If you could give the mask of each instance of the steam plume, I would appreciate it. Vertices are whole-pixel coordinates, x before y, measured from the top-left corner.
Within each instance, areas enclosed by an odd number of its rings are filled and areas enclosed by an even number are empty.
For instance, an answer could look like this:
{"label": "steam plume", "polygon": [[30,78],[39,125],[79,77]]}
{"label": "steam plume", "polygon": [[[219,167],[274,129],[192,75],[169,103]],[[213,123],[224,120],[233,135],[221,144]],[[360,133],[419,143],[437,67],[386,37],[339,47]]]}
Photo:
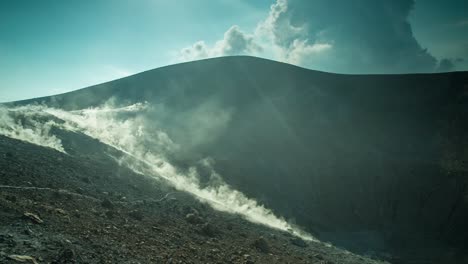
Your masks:
{"label": "steam plume", "polygon": [[[178,147],[164,131],[145,129],[144,112],[150,108],[149,103],[140,103],[124,107],[114,107],[110,105],[105,105],[101,107],[74,111],[69,111],[41,106],[26,106],[2,110],[0,129],[1,134],[65,152],[60,140],[55,136],[50,134],[51,127],[64,130],[82,133],[125,153],[120,163],[136,172],[159,179],[163,179],[173,185],[176,189],[190,193],[202,202],[206,202],[215,209],[241,215],[250,221],[278,229],[290,232],[307,240],[315,240],[310,235],[293,226],[283,219],[274,215],[272,211],[259,204],[254,200],[247,197],[241,192],[234,189],[224,182],[221,176],[214,171],[207,159],[204,164],[210,168],[212,178],[217,178],[216,183],[202,188],[199,181],[199,176],[195,167],[190,168],[187,172],[183,172],[171,163],[166,156],[168,152],[176,150]],[[14,120],[10,113],[19,113],[32,124],[33,129],[27,128]],[[48,117],[46,123],[41,123],[31,117]]]}

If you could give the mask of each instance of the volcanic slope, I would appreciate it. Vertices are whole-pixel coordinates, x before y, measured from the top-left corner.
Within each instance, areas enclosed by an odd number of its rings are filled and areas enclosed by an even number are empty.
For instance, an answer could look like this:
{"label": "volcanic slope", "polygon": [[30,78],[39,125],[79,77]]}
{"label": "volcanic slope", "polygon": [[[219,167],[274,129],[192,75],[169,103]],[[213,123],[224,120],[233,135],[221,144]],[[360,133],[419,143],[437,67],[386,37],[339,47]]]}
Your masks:
{"label": "volcanic slope", "polygon": [[30,257],[26,262],[45,263],[324,263],[381,263],[321,243],[304,241],[290,234],[246,221],[240,216],[216,211],[187,193],[178,191],[162,181],[136,173],[122,166],[112,157],[103,153],[118,155],[118,151],[82,134],[61,132],[67,154],[52,149],[5,137],[0,135],[0,263],[17,263],[21,258]]}
{"label": "volcanic slope", "polygon": [[[101,142],[111,143],[125,151],[132,150],[142,154],[141,145],[164,153],[164,159],[183,171],[198,166],[200,186],[212,186],[220,178],[230,186],[252,198],[321,239],[363,254],[382,254],[387,252],[410,261],[431,262],[466,261],[468,230],[467,176],[468,130],[468,74],[464,72],[431,74],[383,75],[344,75],[318,72],[267,60],[250,57],[224,57],[163,67],[121,79],[64,94],[10,103],[6,107],[17,108],[38,104],[70,113],[80,112],[87,108],[112,111],[130,106],[146,108],[137,117],[131,116],[138,124],[143,124],[143,135],[153,135],[139,141],[138,148],[133,144],[124,144],[129,135],[140,134],[134,127],[116,127],[102,119],[92,128],[81,122],[81,131]],[[122,139],[117,142],[111,132],[119,133]],[[201,161],[209,162],[209,169],[203,168]],[[220,176],[213,178],[211,168]],[[56,117],[68,117],[55,111]]]}

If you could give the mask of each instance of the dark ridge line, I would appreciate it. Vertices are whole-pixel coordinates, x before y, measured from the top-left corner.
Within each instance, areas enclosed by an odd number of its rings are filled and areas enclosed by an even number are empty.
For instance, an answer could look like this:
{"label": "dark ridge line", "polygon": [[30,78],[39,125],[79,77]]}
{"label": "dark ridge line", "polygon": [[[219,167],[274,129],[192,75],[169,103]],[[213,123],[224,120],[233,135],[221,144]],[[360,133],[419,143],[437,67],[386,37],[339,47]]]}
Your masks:
{"label": "dark ridge line", "polygon": [[232,56],[224,56],[197,60],[172,64],[159,67],[143,71],[127,76],[111,80],[104,82],[62,93],[19,100],[0,103],[0,106],[9,106],[18,103],[22,103],[26,101],[39,100],[55,96],[60,96],[80,91],[86,89],[90,89],[99,86],[108,84],[128,78],[132,78],[150,73],[151,72],[168,70],[182,66],[197,64],[203,64],[216,61],[241,60],[261,61],[281,65],[285,67],[294,68],[298,70],[327,75],[336,76],[365,77],[378,76],[376,77],[389,76],[421,76],[448,75],[453,76],[459,73],[468,73],[468,71],[437,72],[431,73],[405,73],[389,74],[385,73],[369,74],[353,74],[329,72],[306,68],[288,63],[265,58],[247,55],[236,55]]}

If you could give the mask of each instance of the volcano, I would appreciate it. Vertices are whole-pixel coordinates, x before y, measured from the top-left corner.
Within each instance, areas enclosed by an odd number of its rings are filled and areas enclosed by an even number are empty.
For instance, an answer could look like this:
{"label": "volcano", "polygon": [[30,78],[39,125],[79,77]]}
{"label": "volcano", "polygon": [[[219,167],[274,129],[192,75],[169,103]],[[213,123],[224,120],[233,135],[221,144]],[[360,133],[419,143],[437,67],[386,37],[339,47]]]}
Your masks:
{"label": "volcano", "polygon": [[[236,56],[211,59],[162,67],[124,78],[63,94],[8,103],[2,106],[0,129],[2,154],[0,204],[4,208],[2,225],[18,236],[0,236],[0,245],[25,240],[24,227],[48,234],[53,241],[63,238],[73,242],[58,254],[61,258],[83,254],[82,261],[97,262],[106,247],[123,255],[119,261],[134,259],[146,263],[181,260],[190,263],[181,253],[188,251],[200,257],[192,262],[261,263],[317,263],[325,259],[339,263],[378,263],[367,257],[398,263],[468,263],[468,213],[468,72],[392,75],[346,75],[320,72],[255,57]],[[166,255],[158,259],[149,259],[151,249],[137,249],[139,241],[146,245],[156,232],[170,242],[157,248]],[[94,230],[100,218],[108,225],[98,229],[104,238],[88,236],[102,251],[90,247],[80,230]],[[75,206],[84,220],[81,227],[71,222],[71,232],[62,221],[73,221]],[[125,237],[116,230],[130,224],[134,238]],[[48,215],[57,230],[35,219]],[[38,200],[40,213],[23,215],[34,209],[32,199]],[[4,255],[5,260],[13,260],[15,245]],[[36,254],[33,247],[20,254]],[[194,241],[205,241],[192,251]],[[93,212],[86,212],[87,203],[93,208]],[[44,255],[42,259],[53,260],[52,255]],[[153,227],[149,220],[154,218],[158,221]],[[235,247],[226,249],[231,240]],[[251,241],[242,246],[242,239]],[[109,257],[105,261],[118,261]]]}

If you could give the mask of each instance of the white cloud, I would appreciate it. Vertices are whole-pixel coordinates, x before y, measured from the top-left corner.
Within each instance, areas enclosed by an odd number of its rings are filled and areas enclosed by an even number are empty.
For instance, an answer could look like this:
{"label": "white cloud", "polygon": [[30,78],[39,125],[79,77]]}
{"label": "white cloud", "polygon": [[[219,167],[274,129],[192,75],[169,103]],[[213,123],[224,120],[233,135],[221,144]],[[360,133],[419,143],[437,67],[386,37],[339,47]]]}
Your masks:
{"label": "white cloud", "polygon": [[188,61],[206,58],[210,57],[214,57],[216,55],[213,55],[214,52],[210,50],[207,46],[204,41],[199,41],[188,47],[183,48],[176,56],[177,56],[176,60],[179,61]]}
{"label": "white cloud", "polygon": [[356,3],[351,1],[333,0],[317,0],[313,1],[299,0],[278,0],[271,7],[269,15],[259,26],[258,31],[268,34],[271,42],[278,46],[282,54],[280,59],[304,66],[312,66],[337,72],[360,73],[364,72],[387,73],[433,71],[436,60],[427,50],[423,49],[413,35],[408,17],[414,5],[414,0],[395,0],[390,2],[382,0],[363,0]]}
{"label": "white cloud", "polygon": [[224,34],[223,39],[216,41],[213,46],[207,45],[205,41],[198,41],[191,45],[182,49],[175,54],[176,62],[197,60],[207,58],[232,55],[252,55],[266,57],[281,61],[299,65],[305,65],[310,59],[314,60],[313,57],[332,49],[332,44],[324,42],[312,42],[307,39],[307,33],[306,28],[292,25],[288,17],[288,6],[286,0],[278,0],[271,8],[267,18],[259,23],[253,33],[249,34],[241,31],[239,27],[235,25],[228,29]]}
{"label": "white cloud", "polygon": [[289,63],[299,65],[303,65],[309,63],[314,60],[314,57],[323,53],[331,49],[332,49],[332,45],[327,43],[320,43],[308,44],[306,40],[302,40],[296,39],[289,47],[281,50],[283,54],[281,56],[282,60]]}
{"label": "white cloud", "polygon": [[176,57],[176,61],[189,61],[194,60],[214,57],[234,55],[257,54],[262,51],[262,47],[256,42],[254,36],[244,32],[236,25],[234,25],[225,32],[223,38],[211,46],[207,45],[204,41],[199,41],[177,52]]}
{"label": "white cloud", "polygon": [[307,38],[305,29],[303,25],[294,25],[291,23],[288,11],[288,4],[286,0],[277,0],[277,2],[270,7],[270,11],[266,19],[260,22],[257,27],[255,31],[255,35],[265,38],[272,43],[268,44],[274,44],[280,47],[288,46],[295,40],[300,39]]}
{"label": "white cloud", "polygon": [[[224,34],[224,38],[210,45],[203,41],[198,42],[177,52],[178,61],[188,61],[197,59],[230,55],[252,55],[265,57],[302,66],[337,72],[356,73],[383,73],[428,72],[434,71],[437,65],[437,61],[435,57],[420,45],[414,36],[408,18],[414,6],[414,0],[395,0],[390,2],[382,0],[363,0],[356,3],[350,1],[334,0],[277,0],[271,6],[267,17],[259,23],[252,33],[241,32],[237,26],[233,26]],[[459,25],[464,26],[466,21],[461,21]]]}

